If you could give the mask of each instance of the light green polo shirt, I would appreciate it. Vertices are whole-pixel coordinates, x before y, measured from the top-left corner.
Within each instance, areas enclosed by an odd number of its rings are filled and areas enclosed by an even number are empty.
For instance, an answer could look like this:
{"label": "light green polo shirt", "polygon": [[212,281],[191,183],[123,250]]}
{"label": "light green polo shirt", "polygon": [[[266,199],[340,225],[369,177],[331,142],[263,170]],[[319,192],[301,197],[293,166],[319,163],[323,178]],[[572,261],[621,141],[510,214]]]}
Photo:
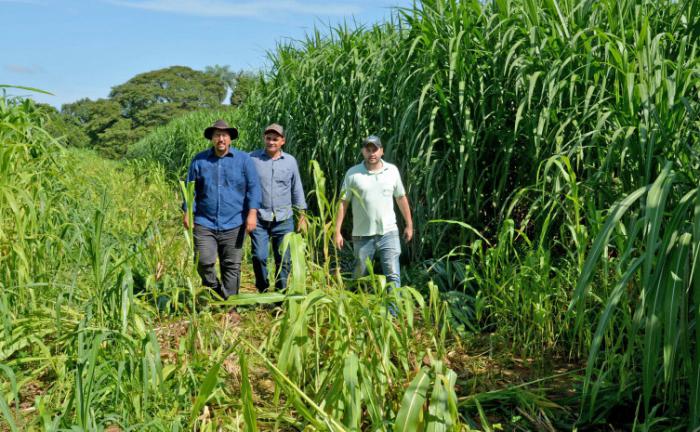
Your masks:
{"label": "light green polo shirt", "polygon": [[373,172],[368,171],[363,162],[350,168],[345,175],[341,192],[341,200],[350,201],[353,215],[353,236],[365,236],[382,235],[398,229],[393,205],[394,199],[405,195],[405,190],[397,167],[382,160],[383,167]]}

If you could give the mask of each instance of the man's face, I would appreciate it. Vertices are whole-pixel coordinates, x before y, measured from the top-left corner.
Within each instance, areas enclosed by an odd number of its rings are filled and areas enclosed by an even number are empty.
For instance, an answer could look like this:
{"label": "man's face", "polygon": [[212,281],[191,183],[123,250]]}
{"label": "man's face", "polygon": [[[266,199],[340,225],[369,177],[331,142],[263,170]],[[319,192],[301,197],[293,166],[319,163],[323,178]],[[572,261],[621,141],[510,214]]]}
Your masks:
{"label": "man's face", "polygon": [[371,164],[377,164],[383,155],[383,148],[379,148],[373,144],[368,144],[362,148],[362,154],[364,159],[366,163]]}
{"label": "man's face", "polygon": [[285,143],[285,138],[276,133],[272,132],[269,132],[264,135],[265,150],[268,155],[275,155],[280,152],[282,147]]}
{"label": "man's face", "polygon": [[222,156],[228,153],[229,148],[231,143],[231,138],[228,132],[224,130],[215,130],[212,135],[211,140],[213,146],[217,155]]}

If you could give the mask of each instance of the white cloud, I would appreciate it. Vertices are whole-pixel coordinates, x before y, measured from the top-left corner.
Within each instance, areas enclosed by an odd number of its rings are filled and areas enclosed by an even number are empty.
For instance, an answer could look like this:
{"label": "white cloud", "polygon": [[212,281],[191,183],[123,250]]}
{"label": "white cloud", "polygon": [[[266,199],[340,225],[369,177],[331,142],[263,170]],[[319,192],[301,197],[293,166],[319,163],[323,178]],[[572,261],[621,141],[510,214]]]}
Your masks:
{"label": "white cloud", "polygon": [[322,3],[315,3],[293,0],[230,1],[220,0],[106,0],[114,5],[160,12],[202,16],[241,17],[273,17],[280,14],[307,14],[321,16],[342,16],[356,14],[363,10],[357,4],[328,2]]}
{"label": "white cloud", "polygon": [[45,71],[42,67],[34,65],[32,66],[28,66],[16,64],[7,64],[3,66],[5,70],[12,73],[26,75],[37,74]]}

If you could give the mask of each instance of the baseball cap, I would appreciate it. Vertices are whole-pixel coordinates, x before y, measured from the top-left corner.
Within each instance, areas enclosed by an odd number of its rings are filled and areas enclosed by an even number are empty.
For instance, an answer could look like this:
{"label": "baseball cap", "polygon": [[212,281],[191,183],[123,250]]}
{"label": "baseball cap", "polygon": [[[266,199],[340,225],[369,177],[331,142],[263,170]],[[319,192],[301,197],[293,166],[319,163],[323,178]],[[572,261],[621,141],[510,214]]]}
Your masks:
{"label": "baseball cap", "polygon": [[362,146],[364,147],[371,144],[372,145],[376,146],[378,148],[382,148],[383,146],[381,141],[379,137],[375,135],[371,135],[369,136],[363,140]]}
{"label": "baseball cap", "polygon": [[281,136],[281,137],[285,137],[284,130],[283,126],[280,125],[276,123],[272,123],[265,128],[264,133],[265,135],[269,132],[274,132]]}

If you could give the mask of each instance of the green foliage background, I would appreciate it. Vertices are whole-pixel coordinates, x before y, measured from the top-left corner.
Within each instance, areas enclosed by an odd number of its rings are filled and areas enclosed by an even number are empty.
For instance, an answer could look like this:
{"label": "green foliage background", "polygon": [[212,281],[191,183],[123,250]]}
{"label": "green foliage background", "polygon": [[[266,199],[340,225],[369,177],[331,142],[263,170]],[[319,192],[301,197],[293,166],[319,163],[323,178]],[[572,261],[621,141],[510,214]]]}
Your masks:
{"label": "green foliage background", "polygon": [[[95,100],[83,99],[62,106],[60,114],[51,115],[57,131],[66,135],[66,145],[95,148],[106,157],[116,159],[123,157],[130,146],[153,130],[184,114],[200,109],[219,108],[227,93],[227,84],[221,77],[211,73],[197,71],[182,65],[147,72],[137,75],[125,83],[113,87],[108,98]],[[89,141],[85,142],[85,133]]]}
{"label": "green foliage background", "polygon": [[[386,159],[400,166],[417,222],[416,242],[407,249],[412,259],[424,261],[448,289],[460,289],[468,300],[464,315],[507,332],[514,349],[530,354],[554,348],[588,359],[581,421],[602,421],[620,406],[631,411],[650,428],[659,411],[671,425],[686,417],[695,427],[700,416],[700,333],[697,329],[700,285],[696,270],[700,253],[697,202],[700,124],[699,2],[653,1],[498,0],[485,4],[478,1],[425,0],[415,7],[399,11],[392,22],[364,29],[336,28],[325,38],[317,31],[301,42],[282,45],[271,56],[273,68],[246,103],[238,120],[242,130],[253,131],[274,120],[287,126],[289,151],[304,165],[314,159],[329,176],[327,196],[334,196],[344,171],[359,160],[359,142],[369,133],[379,134],[385,143]],[[304,169],[308,185],[313,171]]]}
{"label": "green foliage background", "polygon": [[[698,135],[697,130],[697,2],[499,0],[485,5],[478,1],[425,1],[418,8],[399,11],[393,22],[366,29],[336,28],[328,39],[314,33],[300,44],[281,45],[272,58],[272,71],[254,100],[249,101],[243,126],[250,130],[274,120],[288,126],[290,149],[301,161],[317,160],[325,172],[341,172],[359,160],[359,144],[365,135],[375,133],[384,139],[386,159],[399,165],[418,221],[449,219],[465,221],[492,236],[505,219],[514,217],[525,230],[531,217],[539,227],[548,213],[535,193],[512,199],[525,188],[550,182],[544,193],[557,191],[562,180],[544,175],[547,160],[566,157],[591,209],[606,209],[620,196],[652,181],[668,158],[691,179],[696,177]],[[473,238],[469,232],[451,227],[419,223],[414,256],[437,256]],[[561,238],[553,234],[542,238],[548,248],[554,246],[550,239]]]}
{"label": "green foliage background", "polygon": [[[439,425],[458,423],[453,371],[437,360],[433,367],[421,367],[416,359],[444,353],[445,317],[440,308],[430,309],[416,291],[403,287],[390,299],[378,280],[368,282],[369,292],[349,293],[335,286],[329,273],[320,272],[306,255],[305,240],[299,235],[291,236],[294,271],[287,293],[244,293],[225,302],[197,283],[188,233],[180,228],[179,199],[162,166],[150,161],[111,161],[90,150],[66,148],[41,126],[49,120],[47,110],[31,101],[0,97],[0,314],[0,428],[4,430],[183,430],[255,429],[256,423],[264,428],[354,430],[370,423],[382,428],[388,419],[398,418],[415,428],[415,417],[423,414],[423,404],[413,404],[416,392],[426,393],[427,386],[435,382],[433,411],[441,415],[430,422]],[[257,308],[243,312],[244,322],[236,327],[226,321],[228,309],[259,303],[280,304],[274,310]],[[398,327],[387,316],[387,303],[392,300],[406,317]],[[411,382],[420,367],[420,386],[407,392],[403,384]],[[363,406],[371,408],[371,418],[362,417]],[[426,335],[416,342],[417,332]]]}
{"label": "green foliage background", "polygon": [[[496,0],[487,4],[476,1],[429,0],[397,12],[393,22],[364,29],[338,28],[327,38],[316,32],[300,43],[282,45],[271,56],[273,67],[238,111],[206,111],[182,117],[132,147],[131,156],[160,162],[114,169],[130,178],[122,200],[146,183],[164,185],[166,175],[180,176],[192,155],[207,145],[200,131],[220,116],[245,132],[237,144],[246,150],[258,145],[260,128],[274,120],[288,129],[288,149],[302,164],[307,186],[314,183],[311,235],[293,236],[296,270],[292,296],[286,296],[282,314],[265,336],[265,353],[249,349],[264,359],[278,386],[272,411],[280,410],[280,392],[285,391],[284,421],[294,427],[339,430],[395,422],[420,430],[422,418],[436,422],[429,430],[446,430],[455,418],[480,420],[468,425],[490,429],[488,412],[508,416],[512,428],[551,428],[552,410],[559,410],[556,428],[612,426],[648,430],[694,430],[700,426],[700,195],[698,188],[700,113],[700,5],[697,1],[601,0]],[[4,344],[0,351],[18,376],[27,373],[22,358],[37,359],[44,371],[63,377],[49,406],[36,402],[44,423],[93,429],[116,419],[126,424],[198,425],[200,410],[209,399],[231,420],[239,410],[252,417],[250,382],[244,380],[245,406],[218,379],[231,335],[217,330],[211,315],[198,313],[198,295],[183,263],[175,278],[157,278],[169,247],[147,225],[131,231],[126,219],[99,206],[85,210],[78,199],[88,178],[75,184],[52,181],[82,158],[61,159],[34,140],[51,142],[32,103],[2,100],[0,167],[3,221],[0,244]],[[401,300],[403,325],[386,325],[380,281],[369,279],[378,296],[344,291],[327,234],[333,223],[334,196],[344,171],[359,160],[359,142],[368,133],[378,133],[386,144],[386,159],[401,167],[417,223],[417,239],[408,254],[428,271],[411,279],[431,301],[426,305],[416,290],[406,289]],[[479,338],[502,341],[513,353],[545,360],[559,356],[583,364],[586,374],[570,383],[573,396],[548,402],[538,381],[486,392],[478,391],[479,376],[459,376],[460,401],[451,392],[457,378],[444,368],[446,335]],[[161,367],[154,334],[137,317],[184,313],[195,323],[177,349],[179,370]],[[84,116],[87,136],[120,141],[134,127],[109,100],[98,104],[99,118]],[[179,196],[160,201],[150,195],[120,207],[139,222],[174,212]],[[423,338],[413,336],[414,302],[418,305]],[[106,214],[118,231],[103,237]],[[67,277],[61,288],[51,284],[56,273]],[[440,417],[423,402],[441,403]],[[95,364],[101,365],[97,382],[89,378]],[[527,413],[528,425],[522,426],[514,413]],[[71,262],[83,269],[73,283]],[[51,286],[49,302],[36,291]],[[5,394],[17,393],[7,378]],[[147,214],[136,206],[151,200]],[[69,352],[51,364],[54,353]],[[101,416],[106,406],[118,414]],[[79,118],[84,107],[70,107]],[[431,368],[420,366],[424,354]]]}
{"label": "green foliage background", "polygon": [[[166,125],[156,128],[148,135],[131,146],[127,154],[129,159],[143,159],[156,161],[163,165],[171,176],[178,178],[183,178],[193,156],[199,152],[211,146],[211,144],[203,135],[204,129],[212,124],[218,119],[224,119],[229,125],[238,125],[240,116],[238,111],[231,107],[221,107],[217,109],[195,111],[173,120]],[[250,133],[244,130],[239,130],[240,139],[231,143],[238,148]]]}

